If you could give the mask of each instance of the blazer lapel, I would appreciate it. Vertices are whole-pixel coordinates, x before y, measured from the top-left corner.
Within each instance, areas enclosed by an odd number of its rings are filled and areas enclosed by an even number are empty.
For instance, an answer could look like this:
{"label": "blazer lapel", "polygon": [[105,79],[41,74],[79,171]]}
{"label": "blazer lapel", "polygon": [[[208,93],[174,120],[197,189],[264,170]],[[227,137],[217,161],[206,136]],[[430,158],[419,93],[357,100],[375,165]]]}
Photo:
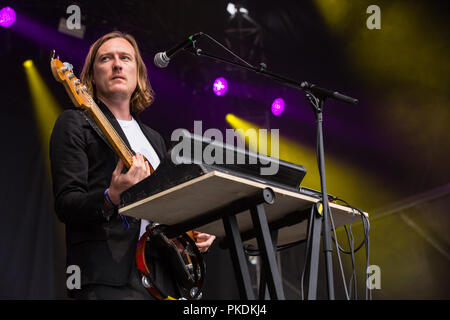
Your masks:
{"label": "blazer lapel", "polygon": [[[150,131],[141,121],[137,114],[132,114],[133,118],[136,120],[145,136],[152,146],[160,159],[161,162],[165,155],[165,150],[163,150],[157,135]],[[112,113],[107,106],[100,101],[96,101],[99,107],[106,117],[110,122],[113,127],[131,151],[135,154],[134,150],[132,149],[130,144],[127,138],[120,125]]]}
{"label": "blazer lapel", "polygon": [[105,105],[100,101],[98,101],[98,105],[101,110],[115,130],[130,150],[135,154],[134,150],[132,149],[130,144],[127,138],[120,125],[112,113],[106,105]]}

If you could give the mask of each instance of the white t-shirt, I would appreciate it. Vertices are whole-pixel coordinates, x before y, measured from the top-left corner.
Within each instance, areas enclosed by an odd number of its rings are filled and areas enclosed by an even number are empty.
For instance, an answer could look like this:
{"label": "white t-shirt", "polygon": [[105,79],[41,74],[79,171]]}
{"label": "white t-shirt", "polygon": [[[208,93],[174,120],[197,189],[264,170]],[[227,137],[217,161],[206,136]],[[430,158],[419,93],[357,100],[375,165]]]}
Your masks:
{"label": "white t-shirt", "polygon": [[[157,154],[143,133],[136,120],[133,117],[131,121],[125,120],[117,120],[126,136],[130,144],[133,151],[142,154],[149,161],[154,170],[159,166],[160,160]],[[149,221],[142,219],[139,237],[140,238],[145,231],[146,226],[149,224]]]}

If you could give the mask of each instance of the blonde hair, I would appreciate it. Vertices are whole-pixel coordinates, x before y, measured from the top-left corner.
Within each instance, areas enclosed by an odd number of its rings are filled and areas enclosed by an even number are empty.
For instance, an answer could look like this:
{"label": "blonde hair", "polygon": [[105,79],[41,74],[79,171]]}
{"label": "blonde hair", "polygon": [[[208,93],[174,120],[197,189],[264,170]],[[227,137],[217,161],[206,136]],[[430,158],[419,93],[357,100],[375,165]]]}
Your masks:
{"label": "blonde hair", "polygon": [[81,82],[87,87],[90,95],[95,96],[96,94],[96,89],[93,80],[93,68],[96,55],[101,45],[107,41],[114,38],[122,38],[128,41],[134,49],[137,66],[137,86],[130,99],[130,111],[136,114],[140,113],[153,103],[154,99],[155,99],[154,92],[149,81],[147,69],[143,61],[137,44],[135,38],[131,35],[123,33],[118,31],[114,31],[103,36],[93,44],[92,44],[86,57],[82,72],[80,78]]}

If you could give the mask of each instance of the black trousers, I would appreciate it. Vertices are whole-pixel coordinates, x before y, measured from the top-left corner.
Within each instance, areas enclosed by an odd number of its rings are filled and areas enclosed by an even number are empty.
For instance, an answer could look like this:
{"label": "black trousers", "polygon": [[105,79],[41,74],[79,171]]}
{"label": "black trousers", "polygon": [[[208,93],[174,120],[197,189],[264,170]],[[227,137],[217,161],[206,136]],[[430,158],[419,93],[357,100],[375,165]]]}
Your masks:
{"label": "black trousers", "polygon": [[[129,280],[127,284],[123,286],[113,286],[101,284],[90,284],[82,286],[82,288],[78,290],[71,290],[70,295],[73,298],[77,300],[155,300],[142,284],[140,271],[137,268],[135,262],[131,270]],[[171,296],[175,298],[179,298],[180,294],[177,286],[173,278],[172,278],[168,267],[163,260],[156,257],[150,257],[152,258],[147,260],[151,275],[157,287],[161,290],[163,294]]]}

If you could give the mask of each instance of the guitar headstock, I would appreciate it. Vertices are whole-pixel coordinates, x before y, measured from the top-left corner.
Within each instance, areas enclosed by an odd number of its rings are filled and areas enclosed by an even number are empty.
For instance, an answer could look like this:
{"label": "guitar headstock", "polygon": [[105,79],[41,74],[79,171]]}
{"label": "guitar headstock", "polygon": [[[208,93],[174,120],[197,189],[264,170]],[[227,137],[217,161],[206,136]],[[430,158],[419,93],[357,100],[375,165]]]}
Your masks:
{"label": "guitar headstock", "polygon": [[59,59],[54,57],[54,51],[50,61],[53,77],[59,82],[63,83],[66,90],[75,106],[84,108],[88,109],[91,108],[93,102],[92,98],[88,92],[87,87],[75,76],[73,72],[73,68],[71,64],[66,62],[62,63]]}

